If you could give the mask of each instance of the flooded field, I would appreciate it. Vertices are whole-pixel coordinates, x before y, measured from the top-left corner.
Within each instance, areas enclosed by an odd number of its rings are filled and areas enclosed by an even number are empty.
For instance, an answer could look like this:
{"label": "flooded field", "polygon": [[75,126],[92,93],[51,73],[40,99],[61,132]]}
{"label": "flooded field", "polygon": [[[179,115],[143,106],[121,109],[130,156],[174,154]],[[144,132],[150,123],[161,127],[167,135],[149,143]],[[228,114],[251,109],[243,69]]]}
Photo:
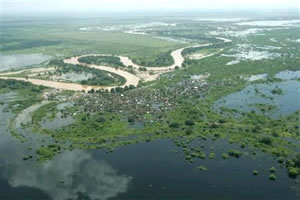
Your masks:
{"label": "flooded field", "polygon": [[[228,199],[237,200],[242,198],[246,200],[256,199],[261,200],[268,198],[279,200],[286,198],[290,200],[297,200],[297,191],[290,187],[298,187],[285,176],[285,171],[278,166],[277,162],[266,156],[259,155],[252,159],[246,156],[239,159],[233,158],[226,160],[221,158],[220,153],[230,146],[226,141],[213,142],[209,141],[198,141],[205,146],[206,151],[214,150],[217,155],[215,159],[209,160],[198,160],[191,164],[185,160],[181,151],[170,140],[164,140],[127,146],[108,154],[101,150],[82,151],[78,150],[62,153],[47,163],[41,164],[32,159],[24,161],[21,157],[28,152],[26,145],[14,143],[13,140],[6,139],[8,132],[1,132],[1,152],[6,152],[8,156],[1,160],[0,175],[0,198],[4,199],[15,200],[22,198],[28,198],[32,200],[44,200],[53,199],[57,200],[74,199],[93,199],[97,198],[102,200],[113,199],[127,200],[135,198],[148,200],[162,198],[167,200],[184,199],[198,200],[199,196],[211,199]],[[277,180],[273,182],[268,181],[268,169],[274,166],[277,170]],[[200,164],[207,168],[206,173],[196,169]],[[253,169],[260,171],[258,177],[252,174]],[[176,150],[180,153],[170,153]]]}
{"label": "flooded field", "polygon": [[[274,76],[283,80],[283,81],[272,83],[264,83],[252,84],[240,91],[229,95],[219,100],[215,104],[216,109],[220,109],[221,107],[234,109],[249,112],[253,110],[260,112],[259,105],[269,105],[273,107],[270,111],[266,110],[264,114],[277,118],[291,114],[300,109],[300,82],[292,79],[299,76],[299,71],[295,72],[287,71],[282,71]],[[276,94],[275,92],[278,88],[281,92],[280,94]],[[257,78],[262,78],[266,77],[264,74]],[[253,78],[256,79],[257,77]]]}
{"label": "flooded field", "polygon": [[80,73],[71,72],[63,74],[60,76],[55,77],[56,79],[61,80],[67,81],[78,82],[85,80],[87,80],[94,77],[94,75],[90,73]]}
{"label": "flooded field", "polygon": [[[0,200],[300,200],[300,194],[300,64],[298,46],[300,23],[299,17],[288,13],[279,18],[280,13],[260,13],[256,10],[251,13],[221,14],[190,12],[186,13],[158,12],[121,13],[67,15],[57,16],[54,8],[49,17],[10,17],[3,21],[4,29],[0,31],[0,62],[0,133]],[[83,11],[87,2],[82,2]],[[126,9],[125,2],[119,3]],[[72,8],[80,4],[74,3]]]}
{"label": "flooded field", "polygon": [[43,129],[52,130],[58,129],[71,124],[75,122],[73,116],[67,116],[64,112],[63,114],[62,110],[73,105],[73,104],[68,102],[66,103],[62,103],[57,105],[56,107],[59,111],[55,116],[49,119],[49,116],[46,117],[43,121],[41,125],[41,126]]}
{"label": "flooded field", "polygon": [[227,65],[232,65],[240,63],[241,61],[245,61],[249,60],[253,61],[257,61],[265,59],[274,59],[280,57],[281,55],[280,53],[276,53],[267,51],[268,50],[273,50],[280,49],[280,47],[269,46],[261,47],[255,47],[248,44],[239,44],[238,43],[237,48],[232,49],[228,52],[231,54],[222,54],[222,56],[227,57],[231,57],[235,59],[231,61],[226,64]]}
{"label": "flooded field", "polygon": [[[201,197],[212,199],[227,199],[238,200],[242,198],[246,200],[256,199],[261,200],[268,198],[275,200],[281,200],[285,198],[295,200],[299,198],[298,184],[286,176],[286,169],[281,167],[271,156],[260,153],[253,155],[252,151],[230,143],[225,139],[214,141],[210,139],[205,140],[199,139],[191,142],[191,147],[197,148],[201,146],[203,152],[207,155],[214,154],[215,156],[204,159],[194,159],[194,163],[187,160],[182,148],[177,146],[170,139],[162,139],[145,143],[134,144],[118,148],[113,152],[109,153],[105,150],[66,150],[44,163],[37,162],[35,148],[49,144],[49,137],[33,133],[27,128],[23,129],[21,124],[17,127],[22,134],[26,134],[29,141],[24,143],[13,137],[8,130],[8,121],[14,115],[5,111],[6,104],[0,106],[1,119],[0,124],[0,151],[8,156],[0,157],[0,198],[8,200],[30,199],[34,200],[97,199],[104,200],[113,199],[118,200],[143,199],[148,200],[153,199],[180,200],[184,199],[197,200]],[[53,119],[42,124],[44,128],[55,129],[73,122],[71,117],[60,119],[60,114]],[[227,159],[222,158],[222,153],[227,152],[229,148],[243,152],[240,158],[231,157]],[[45,103],[28,108],[22,115],[24,119],[20,123],[30,119],[29,114]],[[272,166],[276,168],[276,181],[269,181],[269,170]],[[58,110],[64,109],[72,105],[72,103],[62,103],[57,105]],[[0,96],[1,100],[6,100],[15,95],[13,92]],[[253,175],[253,170],[257,171],[259,175]],[[154,107],[160,107],[162,104],[155,104]],[[136,124],[132,126],[140,126]]]}
{"label": "flooded field", "polygon": [[4,55],[0,54],[0,71],[2,71],[14,69],[19,69],[23,67],[28,66],[35,64],[39,64],[48,60],[52,57],[40,54],[24,54],[8,55]]}
{"label": "flooded field", "polygon": [[244,26],[264,26],[269,27],[286,26],[286,27],[293,26],[300,26],[300,20],[262,20],[260,21],[255,21],[243,22],[237,23],[237,25]]}

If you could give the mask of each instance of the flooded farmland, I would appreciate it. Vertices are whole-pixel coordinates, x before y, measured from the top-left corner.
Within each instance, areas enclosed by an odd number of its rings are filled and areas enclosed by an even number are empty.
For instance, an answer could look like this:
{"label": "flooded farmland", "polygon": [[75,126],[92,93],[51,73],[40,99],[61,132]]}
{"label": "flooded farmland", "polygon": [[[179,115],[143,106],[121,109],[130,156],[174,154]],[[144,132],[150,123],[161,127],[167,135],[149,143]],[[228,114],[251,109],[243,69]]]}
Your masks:
{"label": "flooded farmland", "polygon": [[0,71],[2,71],[14,69],[20,69],[20,68],[36,64],[39,64],[48,60],[52,57],[40,54],[24,54],[6,55],[0,54]]}

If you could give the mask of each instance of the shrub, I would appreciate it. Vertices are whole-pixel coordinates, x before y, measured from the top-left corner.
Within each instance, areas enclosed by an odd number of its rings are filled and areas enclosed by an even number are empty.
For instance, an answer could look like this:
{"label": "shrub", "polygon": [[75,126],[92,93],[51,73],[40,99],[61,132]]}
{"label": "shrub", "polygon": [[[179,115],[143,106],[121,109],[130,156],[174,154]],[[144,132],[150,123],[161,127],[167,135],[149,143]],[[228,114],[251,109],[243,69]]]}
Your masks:
{"label": "shrub", "polygon": [[226,159],[230,156],[228,154],[224,153],[223,152],[222,157],[224,159]]}
{"label": "shrub", "polygon": [[205,159],[206,158],[206,154],[203,152],[199,152],[197,156],[197,157],[201,159]]}
{"label": "shrub", "polygon": [[215,153],[210,153],[209,156],[210,159],[214,159],[215,157]]}
{"label": "shrub", "polygon": [[194,121],[190,120],[186,120],[185,123],[185,124],[189,126],[193,126],[195,124]]}
{"label": "shrub", "polygon": [[253,175],[256,176],[258,175],[258,171],[257,170],[253,170]]}
{"label": "shrub", "polygon": [[100,116],[98,118],[97,116],[96,122],[100,123],[104,123],[106,121],[104,117]]}
{"label": "shrub", "polygon": [[274,89],[270,92],[273,94],[282,95],[283,94],[283,90],[279,88],[275,88],[277,89]]}
{"label": "shrub", "polygon": [[272,135],[275,137],[279,137],[279,134],[277,132],[273,132]]}
{"label": "shrub", "polygon": [[265,136],[261,138],[260,141],[262,143],[268,145],[272,145],[272,141],[273,142],[271,137]]}
{"label": "shrub", "polygon": [[295,178],[300,174],[300,169],[294,167],[290,167],[289,169],[288,167],[288,173],[290,177]]}
{"label": "shrub", "polygon": [[199,166],[198,168],[197,166],[197,170],[203,171],[207,171],[207,168],[203,166]]}
{"label": "shrub", "polygon": [[135,86],[133,85],[129,85],[129,89],[132,90],[130,89],[135,89]]}
{"label": "shrub", "polygon": [[284,158],[283,157],[279,157],[278,160],[279,163],[283,163],[284,162]]}
{"label": "shrub", "polygon": [[225,123],[227,122],[223,119],[220,119],[219,122],[221,124]]}
{"label": "shrub", "polygon": [[172,123],[168,126],[171,128],[179,128],[180,127],[179,123],[175,122]]}
{"label": "shrub", "polygon": [[132,117],[128,117],[128,122],[130,123],[134,123],[135,121],[134,117],[130,116]]}
{"label": "shrub", "polygon": [[296,167],[300,168],[300,154],[299,154],[294,158],[292,160],[295,164]]}
{"label": "shrub", "polygon": [[269,174],[269,179],[273,181],[276,180],[276,175],[272,174],[270,176]]}
{"label": "shrub", "polygon": [[88,92],[91,93],[95,93],[95,91],[96,90],[92,89]]}
{"label": "shrub", "polygon": [[275,167],[272,167],[268,170],[272,173],[275,173],[276,171]]}
{"label": "shrub", "polygon": [[211,126],[211,128],[215,128],[214,129],[219,127],[219,125],[215,123],[214,122]]}
{"label": "shrub", "polygon": [[186,132],[187,135],[190,135],[194,132],[190,129],[187,129]]}
{"label": "shrub", "polygon": [[229,150],[228,154],[233,157],[239,158],[242,154],[242,153],[236,150]]}

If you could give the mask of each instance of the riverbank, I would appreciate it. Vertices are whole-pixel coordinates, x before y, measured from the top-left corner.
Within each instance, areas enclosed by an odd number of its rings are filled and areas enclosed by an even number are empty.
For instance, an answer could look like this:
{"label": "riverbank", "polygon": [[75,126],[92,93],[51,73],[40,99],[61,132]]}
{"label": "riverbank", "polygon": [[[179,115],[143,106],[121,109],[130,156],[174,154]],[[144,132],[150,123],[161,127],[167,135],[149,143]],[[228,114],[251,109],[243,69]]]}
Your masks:
{"label": "riverbank", "polygon": [[[14,77],[10,75],[16,75],[19,73],[17,72],[6,73],[0,74],[0,79],[8,80],[9,79],[19,80],[29,82],[36,85],[40,85],[57,89],[77,91],[83,91],[87,92],[92,89],[97,90],[110,90],[114,88],[120,87],[122,88],[132,86],[130,85],[137,87],[141,81],[145,82],[157,80],[160,75],[183,67],[183,64],[186,58],[182,55],[183,49],[191,48],[208,47],[213,45],[212,43],[203,44],[190,46],[183,48],[177,49],[170,53],[174,61],[173,65],[162,67],[151,67],[141,66],[135,63],[128,57],[123,56],[119,56],[121,63],[128,68],[131,67],[133,71],[133,74],[127,71],[122,69],[106,66],[102,66],[93,64],[89,64],[81,62],[77,59],[88,56],[111,56],[113,55],[101,54],[93,54],[83,55],[69,58],[63,60],[65,64],[81,65],[87,67],[105,71],[111,73],[118,75],[122,77],[126,80],[124,84],[120,86],[100,86],[86,85],[75,83],[69,83],[47,80],[34,79],[29,76],[25,78],[19,77]],[[213,56],[220,52],[220,51],[208,55],[198,56],[196,60],[202,59]],[[43,71],[40,67],[37,69],[30,70],[35,73]],[[231,40],[222,38],[218,38],[226,43],[231,42]],[[18,72],[22,74],[24,70]]]}

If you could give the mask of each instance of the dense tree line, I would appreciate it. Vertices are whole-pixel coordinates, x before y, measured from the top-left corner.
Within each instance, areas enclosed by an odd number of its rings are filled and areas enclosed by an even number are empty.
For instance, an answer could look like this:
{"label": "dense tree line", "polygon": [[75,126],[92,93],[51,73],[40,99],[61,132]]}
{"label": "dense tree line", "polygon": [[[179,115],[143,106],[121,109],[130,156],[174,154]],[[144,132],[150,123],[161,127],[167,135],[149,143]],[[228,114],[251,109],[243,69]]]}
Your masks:
{"label": "dense tree line", "polygon": [[155,59],[148,61],[137,59],[133,59],[133,62],[138,64],[142,66],[148,66],[153,67],[158,66],[156,67],[167,66],[171,65],[175,62],[174,61],[171,55],[171,51],[167,51],[169,52],[162,53],[158,55]]}
{"label": "dense tree line", "polygon": [[88,64],[105,65],[111,66],[114,67],[124,67],[124,65],[121,61],[119,57],[111,56],[86,56],[78,59],[79,62],[87,63]]}
{"label": "dense tree line", "polygon": [[22,90],[29,89],[33,92],[37,92],[38,93],[42,91],[45,87],[31,84],[31,83],[23,81],[15,80],[4,80],[0,79],[0,87],[1,89],[18,90]]}
{"label": "dense tree line", "polygon": [[86,80],[81,81],[81,84],[88,85],[101,85],[106,86],[114,84],[120,84],[120,85],[124,84],[126,80],[122,77],[113,73],[111,77],[108,73],[101,70],[86,67],[79,65],[66,64],[61,60],[53,60],[49,62],[49,65],[52,65],[56,67],[56,69],[55,73],[61,74],[70,73],[68,72],[83,73],[88,73],[93,74],[93,77]]}
{"label": "dense tree line", "polygon": [[135,89],[136,87],[133,85],[128,85],[130,86],[120,87],[113,88],[110,90],[106,89],[104,90],[102,89],[98,90],[92,89],[89,91],[87,92],[90,93],[110,93],[108,92],[115,93],[120,93]]}
{"label": "dense tree line", "polygon": [[226,47],[227,44],[222,41],[221,43],[219,39],[219,42],[211,45],[212,46],[204,47],[189,48],[185,48],[182,52],[182,55],[185,55],[183,56],[191,54],[200,50],[210,48],[210,49],[214,49],[218,50],[217,49]]}
{"label": "dense tree line", "polygon": [[193,29],[185,29],[184,31],[181,29],[177,29],[179,30],[171,30],[173,31],[165,30],[157,30],[151,33],[166,37],[176,38],[183,39],[194,40],[203,41],[207,41],[211,43],[214,43],[223,42],[223,41],[214,37],[205,36],[200,34],[199,32],[195,32],[195,30]]}

